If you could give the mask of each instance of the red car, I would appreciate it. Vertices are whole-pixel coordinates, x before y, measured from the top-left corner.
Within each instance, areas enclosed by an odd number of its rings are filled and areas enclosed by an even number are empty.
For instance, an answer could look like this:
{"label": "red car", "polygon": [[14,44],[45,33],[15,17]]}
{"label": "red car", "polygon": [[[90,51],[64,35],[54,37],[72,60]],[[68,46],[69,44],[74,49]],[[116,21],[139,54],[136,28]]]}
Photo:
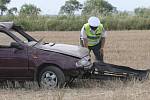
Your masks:
{"label": "red car", "polygon": [[74,78],[84,74],[84,72],[92,67],[92,64],[90,60],[88,49],[81,47],[72,45],[62,44],[48,43],[44,43],[43,44],[42,39],[38,41],[23,31],[23,30],[20,26],[16,26],[13,22],[0,22],[0,80],[33,80],[38,82],[40,86],[45,87],[53,88],[56,87],[61,87],[67,82]]}

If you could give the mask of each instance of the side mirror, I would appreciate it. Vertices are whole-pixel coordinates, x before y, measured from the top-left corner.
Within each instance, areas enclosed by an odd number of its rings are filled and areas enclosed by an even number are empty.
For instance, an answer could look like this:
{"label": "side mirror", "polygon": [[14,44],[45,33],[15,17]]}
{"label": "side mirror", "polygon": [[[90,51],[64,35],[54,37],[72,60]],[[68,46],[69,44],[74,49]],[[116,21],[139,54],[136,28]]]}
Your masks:
{"label": "side mirror", "polygon": [[13,48],[15,48],[21,50],[23,49],[23,46],[16,42],[12,42],[10,46]]}

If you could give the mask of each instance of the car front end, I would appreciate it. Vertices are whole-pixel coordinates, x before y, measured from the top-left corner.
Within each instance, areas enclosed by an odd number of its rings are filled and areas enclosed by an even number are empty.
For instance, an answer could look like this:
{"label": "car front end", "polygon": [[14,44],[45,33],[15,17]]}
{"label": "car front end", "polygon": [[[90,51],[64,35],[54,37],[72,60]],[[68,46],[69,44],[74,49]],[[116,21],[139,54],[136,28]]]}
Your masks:
{"label": "car front end", "polygon": [[[61,62],[62,65],[63,62],[63,66],[61,65],[62,69],[64,69],[65,73],[70,74],[74,76],[78,76],[81,75],[82,77],[82,73],[83,73],[91,69],[93,65],[93,62],[92,64],[91,59],[89,55],[89,50],[86,48],[74,45],[62,44],[49,43],[45,44],[40,44],[35,46],[35,47],[45,51],[54,52],[58,55],[57,56],[53,56],[54,57],[56,58],[52,58],[52,56],[51,56],[50,60],[51,59],[57,59],[57,63]],[[58,56],[59,55],[61,56]]]}
{"label": "car front end", "polygon": [[80,58],[81,59],[76,62],[76,66],[77,68],[80,67],[82,68],[82,66],[84,70],[86,70],[91,69],[91,68],[93,64],[91,62],[90,56],[88,55],[84,56],[86,57]]}
{"label": "car front end", "polygon": [[77,69],[78,68],[90,69],[92,66],[91,60],[89,54],[89,50],[86,48],[78,46],[65,44],[59,44],[51,43],[47,43],[49,44],[40,45],[42,44],[35,46],[40,49],[49,51],[63,54],[64,55],[70,56],[74,58],[77,58],[78,59],[75,65],[76,65]]}

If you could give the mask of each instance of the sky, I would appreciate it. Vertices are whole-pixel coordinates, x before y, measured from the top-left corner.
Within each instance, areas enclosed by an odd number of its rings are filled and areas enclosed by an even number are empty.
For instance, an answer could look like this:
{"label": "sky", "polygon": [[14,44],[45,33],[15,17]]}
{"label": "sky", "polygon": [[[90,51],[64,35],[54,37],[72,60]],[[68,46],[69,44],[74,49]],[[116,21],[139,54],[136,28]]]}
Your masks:
{"label": "sky", "polygon": [[[56,15],[57,15],[59,11],[61,6],[64,5],[66,0],[11,0],[11,2],[8,6],[8,8],[15,7],[17,7],[19,10],[20,8],[23,4],[33,4],[38,7],[42,10],[41,14]],[[150,0],[105,0],[107,1],[113,5],[113,6],[117,7],[117,10],[124,11],[134,11],[135,8],[140,7],[150,7]],[[83,3],[87,0],[78,0],[79,2]]]}

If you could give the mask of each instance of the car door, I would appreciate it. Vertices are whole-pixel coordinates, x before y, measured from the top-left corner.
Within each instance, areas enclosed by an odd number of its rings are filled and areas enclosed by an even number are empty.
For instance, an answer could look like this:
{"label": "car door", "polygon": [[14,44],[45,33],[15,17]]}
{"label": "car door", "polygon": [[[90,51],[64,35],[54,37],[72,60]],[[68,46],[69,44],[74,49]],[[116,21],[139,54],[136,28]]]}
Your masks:
{"label": "car door", "polygon": [[0,79],[13,78],[24,78],[29,77],[28,72],[28,63],[27,48],[24,46],[22,46],[22,49],[18,49],[13,47],[11,47],[11,43],[16,42],[16,40],[11,36],[7,34],[5,33],[7,32],[1,32],[0,30]]}

